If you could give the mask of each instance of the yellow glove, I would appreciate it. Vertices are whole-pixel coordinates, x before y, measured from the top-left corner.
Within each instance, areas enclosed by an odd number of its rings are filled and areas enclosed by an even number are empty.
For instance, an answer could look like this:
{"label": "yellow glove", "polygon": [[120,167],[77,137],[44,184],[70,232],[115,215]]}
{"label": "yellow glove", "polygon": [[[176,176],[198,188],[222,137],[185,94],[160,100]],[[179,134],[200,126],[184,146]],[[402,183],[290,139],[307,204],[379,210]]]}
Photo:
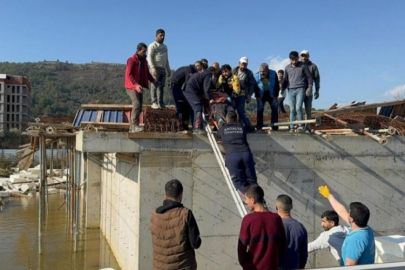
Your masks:
{"label": "yellow glove", "polygon": [[326,198],[329,198],[330,194],[330,192],[328,186],[324,185],[326,186],[319,186],[318,190],[321,195]]}

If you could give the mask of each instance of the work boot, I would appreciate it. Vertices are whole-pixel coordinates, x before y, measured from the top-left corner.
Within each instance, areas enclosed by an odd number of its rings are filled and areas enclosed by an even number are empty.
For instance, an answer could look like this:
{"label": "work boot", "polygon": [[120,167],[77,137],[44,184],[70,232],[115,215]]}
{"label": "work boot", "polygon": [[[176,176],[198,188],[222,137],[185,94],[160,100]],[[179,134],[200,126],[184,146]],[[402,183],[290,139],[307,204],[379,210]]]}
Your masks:
{"label": "work boot", "polygon": [[153,103],[151,106],[152,109],[159,109],[159,105],[157,103]]}
{"label": "work boot", "polygon": [[158,105],[158,108],[161,109],[165,109],[166,107],[164,103],[162,103]]}

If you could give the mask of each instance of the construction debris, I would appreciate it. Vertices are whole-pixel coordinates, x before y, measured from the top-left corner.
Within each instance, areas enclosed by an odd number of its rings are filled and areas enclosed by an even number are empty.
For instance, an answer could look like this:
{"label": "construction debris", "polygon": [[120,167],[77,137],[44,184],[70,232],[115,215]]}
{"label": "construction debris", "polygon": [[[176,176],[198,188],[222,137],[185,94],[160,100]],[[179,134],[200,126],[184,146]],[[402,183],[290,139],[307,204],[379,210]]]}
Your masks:
{"label": "construction debris", "polygon": [[[40,167],[39,165],[33,168],[29,168],[26,172],[25,170],[21,170],[17,173],[10,175],[9,180],[2,183],[0,183],[0,198],[3,197],[3,198],[12,196],[16,196],[34,194],[38,191],[39,185],[39,181]],[[60,189],[64,189],[66,188],[65,184],[67,180],[66,171],[62,177],[62,170],[58,169],[53,169],[52,172],[50,170],[47,170],[47,185],[53,188],[48,188],[48,194],[58,193]],[[50,177],[51,173],[52,173],[53,177]]]}

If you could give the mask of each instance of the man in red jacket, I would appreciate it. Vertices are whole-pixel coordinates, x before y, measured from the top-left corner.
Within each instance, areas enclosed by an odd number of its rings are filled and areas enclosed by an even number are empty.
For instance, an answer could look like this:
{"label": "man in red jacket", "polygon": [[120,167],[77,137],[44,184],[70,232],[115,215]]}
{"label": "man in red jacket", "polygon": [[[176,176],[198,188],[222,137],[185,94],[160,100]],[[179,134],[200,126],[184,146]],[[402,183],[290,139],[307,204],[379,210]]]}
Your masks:
{"label": "man in red jacket", "polygon": [[238,245],[238,257],[240,265],[246,270],[256,269],[257,270],[278,270],[280,257],[284,255],[287,247],[287,242],[284,227],[281,219],[277,214],[267,211],[264,206],[264,192],[262,188],[256,184],[253,184],[247,189],[245,195],[245,200],[248,207],[253,212],[245,216],[242,221]]}
{"label": "man in red jacket", "polygon": [[139,132],[143,131],[143,128],[139,126],[139,119],[142,108],[143,96],[143,89],[148,88],[148,82],[155,83],[155,79],[149,72],[147,60],[146,61],[147,45],[144,43],[139,43],[137,46],[137,50],[135,54],[128,58],[126,67],[125,82],[125,86],[127,93],[130,97],[133,105],[131,117],[131,123],[130,132]]}

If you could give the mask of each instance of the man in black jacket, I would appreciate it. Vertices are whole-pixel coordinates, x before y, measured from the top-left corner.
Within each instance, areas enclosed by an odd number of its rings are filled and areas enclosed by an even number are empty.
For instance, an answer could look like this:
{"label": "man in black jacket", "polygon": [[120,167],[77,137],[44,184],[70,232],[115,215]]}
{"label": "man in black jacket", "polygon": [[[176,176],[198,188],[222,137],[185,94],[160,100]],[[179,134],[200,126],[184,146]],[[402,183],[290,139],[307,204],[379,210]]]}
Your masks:
{"label": "man in black jacket", "polygon": [[192,108],[194,113],[193,132],[195,134],[207,134],[204,130],[203,121],[203,104],[208,102],[209,98],[209,92],[211,85],[211,78],[215,69],[212,67],[210,67],[202,72],[193,74],[190,78],[186,83],[186,88],[184,92],[185,97]]}
{"label": "man in black jacket", "polygon": [[172,75],[170,83],[170,87],[172,95],[176,108],[176,115],[178,123],[179,130],[188,130],[190,116],[193,120],[193,111],[191,107],[184,96],[183,92],[185,89],[186,83],[192,74],[198,72],[197,68],[203,69],[203,63],[200,61],[196,61],[194,65],[190,65],[181,67],[175,71]]}

